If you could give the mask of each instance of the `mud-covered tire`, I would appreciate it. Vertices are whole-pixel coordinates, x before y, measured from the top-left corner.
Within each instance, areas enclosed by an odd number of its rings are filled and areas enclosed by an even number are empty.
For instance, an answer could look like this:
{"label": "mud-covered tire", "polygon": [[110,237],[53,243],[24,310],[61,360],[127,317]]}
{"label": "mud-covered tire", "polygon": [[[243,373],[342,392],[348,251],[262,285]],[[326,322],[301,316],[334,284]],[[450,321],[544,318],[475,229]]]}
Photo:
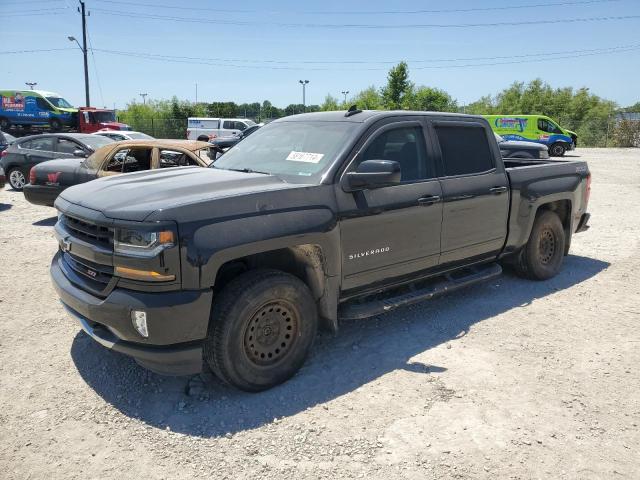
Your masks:
{"label": "mud-covered tire", "polygon": [[242,390],[256,392],[271,388],[289,379],[301,368],[313,343],[317,331],[318,319],[316,304],[307,286],[295,276],[276,270],[254,270],[242,274],[231,281],[214,300],[208,334],[204,347],[204,357],[211,370],[223,381]]}
{"label": "mud-covered tire", "polygon": [[565,232],[559,217],[555,212],[547,210],[539,213],[536,217],[529,239],[515,261],[515,270],[522,277],[535,280],[545,280],[556,276],[561,268],[565,253]]}
{"label": "mud-covered tire", "polygon": [[553,157],[562,157],[564,156],[567,149],[567,148],[564,144],[560,142],[557,142],[552,144],[549,148],[549,155]]}

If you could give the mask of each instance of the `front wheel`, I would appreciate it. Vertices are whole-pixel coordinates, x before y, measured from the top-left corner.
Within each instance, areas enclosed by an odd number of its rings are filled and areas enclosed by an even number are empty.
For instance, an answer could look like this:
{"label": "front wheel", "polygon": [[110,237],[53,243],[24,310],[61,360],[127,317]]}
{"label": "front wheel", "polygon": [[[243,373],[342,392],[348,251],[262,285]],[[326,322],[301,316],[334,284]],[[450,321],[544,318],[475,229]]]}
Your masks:
{"label": "front wheel", "polygon": [[27,180],[23,172],[19,168],[15,167],[10,169],[7,175],[9,184],[13,189],[18,191],[22,191],[24,187],[27,182]]}
{"label": "front wheel", "polygon": [[316,334],[318,321],[316,304],[307,286],[298,277],[276,270],[253,270],[236,277],[225,287],[214,302],[207,339],[204,348],[205,360],[216,375],[222,380],[242,390],[255,392],[265,390],[284,382],[296,373],[304,363]]}
{"label": "front wheel", "polygon": [[516,260],[515,265],[516,272],[521,276],[535,280],[544,280],[554,277],[560,271],[565,253],[565,232],[559,217],[555,212],[547,210],[536,216],[529,239]]}
{"label": "front wheel", "polygon": [[566,148],[564,144],[559,142],[556,142],[549,147],[549,152],[550,156],[559,157],[565,156],[564,155],[566,151]]}
{"label": "front wheel", "polygon": [[50,120],[50,129],[55,132],[57,132],[61,130],[62,128],[62,122],[58,119],[54,119],[56,118]]}

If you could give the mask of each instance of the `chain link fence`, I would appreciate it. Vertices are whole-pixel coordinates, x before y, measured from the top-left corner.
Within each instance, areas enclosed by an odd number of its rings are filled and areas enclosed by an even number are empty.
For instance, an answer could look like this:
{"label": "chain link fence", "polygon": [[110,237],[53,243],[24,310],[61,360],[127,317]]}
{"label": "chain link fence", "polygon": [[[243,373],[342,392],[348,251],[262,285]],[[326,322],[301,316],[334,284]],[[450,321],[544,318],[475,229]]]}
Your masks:
{"label": "chain link fence", "polygon": [[[583,147],[640,147],[640,113],[625,113],[601,119],[579,122],[560,116],[556,119],[561,127],[568,129],[577,133],[578,137],[578,146]],[[128,118],[126,122],[136,131],[144,132],[156,138],[175,139],[186,139],[187,120],[183,118],[154,118],[132,119]],[[272,119],[263,119],[263,123],[267,123]]]}

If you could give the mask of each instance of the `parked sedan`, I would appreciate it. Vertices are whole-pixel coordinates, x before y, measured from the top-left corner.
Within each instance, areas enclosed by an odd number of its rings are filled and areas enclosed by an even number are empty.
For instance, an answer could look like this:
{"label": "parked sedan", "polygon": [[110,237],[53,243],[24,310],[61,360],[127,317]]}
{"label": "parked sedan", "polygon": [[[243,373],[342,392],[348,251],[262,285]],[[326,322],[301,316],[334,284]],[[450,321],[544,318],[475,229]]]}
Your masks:
{"label": "parked sedan", "polygon": [[63,134],[54,134],[34,135],[18,139],[0,154],[0,165],[4,170],[10,185],[14,190],[21,191],[27,182],[30,170],[33,166],[51,159],[74,157],[77,164],[79,158],[85,158],[92,154],[100,147],[115,142],[111,139],[87,134],[80,134],[67,133]]}
{"label": "parked sedan", "polygon": [[106,137],[117,141],[130,140],[149,140],[155,138],[151,136],[142,132],[130,131],[105,130],[93,133],[93,135],[97,135]]}
{"label": "parked sedan", "polygon": [[540,143],[524,141],[515,141],[507,140],[498,134],[494,134],[496,138],[503,158],[514,158],[537,159],[549,159],[548,147],[545,145]]}
{"label": "parked sedan", "polygon": [[30,203],[48,206],[52,206],[58,195],[65,189],[74,185],[87,182],[101,177],[167,167],[194,166],[205,167],[209,165],[214,157],[213,147],[207,142],[183,140],[129,140],[106,145],[100,148],[87,159],[81,160],[76,158],[53,160],[41,163],[32,169],[29,176],[29,183],[24,188],[25,197]]}
{"label": "parked sedan", "polygon": [[0,131],[0,152],[4,151],[7,147],[17,139],[13,136],[7,133]]}

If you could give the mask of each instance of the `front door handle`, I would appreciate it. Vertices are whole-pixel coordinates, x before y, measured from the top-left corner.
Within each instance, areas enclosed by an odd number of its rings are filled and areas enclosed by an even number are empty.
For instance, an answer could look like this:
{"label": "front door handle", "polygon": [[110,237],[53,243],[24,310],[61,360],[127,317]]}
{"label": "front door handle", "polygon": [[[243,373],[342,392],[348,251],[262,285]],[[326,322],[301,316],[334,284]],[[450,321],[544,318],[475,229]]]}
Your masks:
{"label": "front door handle", "polygon": [[434,196],[430,196],[419,198],[418,201],[418,205],[423,206],[428,206],[432,205],[441,201],[441,197],[436,195],[432,195]]}
{"label": "front door handle", "polygon": [[490,193],[497,195],[507,192],[508,188],[505,186],[498,186],[489,189]]}

